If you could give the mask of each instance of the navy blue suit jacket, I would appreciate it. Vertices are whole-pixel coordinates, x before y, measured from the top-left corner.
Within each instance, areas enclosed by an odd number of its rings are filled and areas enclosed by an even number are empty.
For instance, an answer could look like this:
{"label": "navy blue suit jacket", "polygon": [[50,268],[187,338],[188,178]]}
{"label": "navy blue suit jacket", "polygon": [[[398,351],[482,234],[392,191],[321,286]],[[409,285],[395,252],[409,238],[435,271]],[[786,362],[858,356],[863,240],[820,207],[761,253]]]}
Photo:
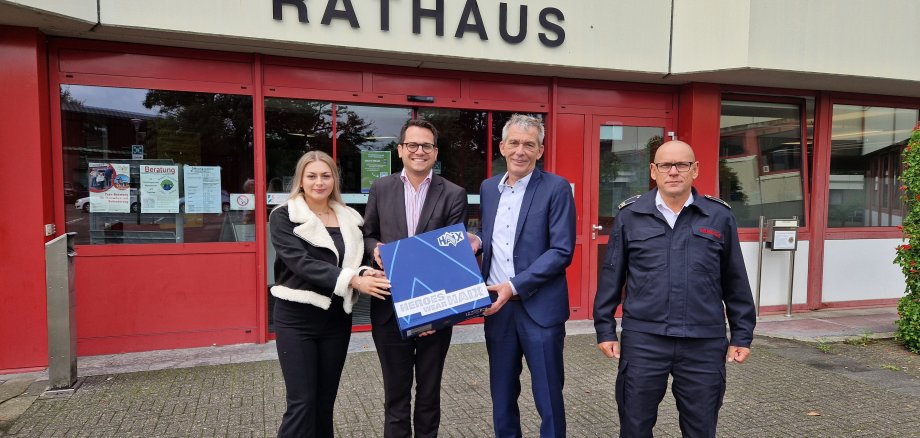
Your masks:
{"label": "navy blue suit jacket", "polygon": [[[572,261],[575,241],[576,215],[571,185],[562,177],[535,169],[527,186],[519,215],[515,234],[514,253],[514,265],[516,274],[511,281],[522,300],[522,304],[532,319],[542,326],[547,327],[565,322],[569,316],[569,302],[565,271]],[[487,281],[492,261],[492,236],[500,195],[498,185],[504,174],[484,180],[480,188],[482,219],[482,274]]]}

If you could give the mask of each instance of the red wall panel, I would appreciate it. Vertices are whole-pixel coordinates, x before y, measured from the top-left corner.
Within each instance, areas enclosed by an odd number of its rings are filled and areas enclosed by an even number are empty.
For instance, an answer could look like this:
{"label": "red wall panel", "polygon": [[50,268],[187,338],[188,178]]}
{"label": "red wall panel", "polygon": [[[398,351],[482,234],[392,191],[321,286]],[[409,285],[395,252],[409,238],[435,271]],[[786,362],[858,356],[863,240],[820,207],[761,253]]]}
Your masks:
{"label": "red wall panel", "polygon": [[352,71],[306,68],[277,65],[265,65],[264,70],[264,85],[271,87],[275,86],[284,87],[358,92],[362,91],[363,79],[363,73],[359,71]]}
{"label": "red wall panel", "polygon": [[372,89],[373,93],[390,94],[416,95],[454,98],[460,98],[461,80],[456,78],[448,78],[426,77],[374,73],[372,81]]}
{"label": "red wall panel", "polygon": [[469,82],[469,90],[470,98],[477,100],[497,100],[513,102],[521,102],[548,103],[549,97],[549,89],[545,83],[533,84],[510,83],[486,81],[473,80]]}
{"label": "red wall panel", "polygon": [[588,247],[582,237],[582,231],[586,225],[582,223],[588,213],[583,183],[586,179],[584,175],[585,129],[585,117],[580,114],[559,114],[556,119],[555,130],[556,130],[555,141],[557,149],[554,154],[554,171],[574,185],[574,194],[576,210],[576,241],[575,252],[571,266],[567,270],[567,276],[571,313],[571,319],[587,319],[590,315],[592,302],[586,289],[590,287],[584,280],[584,271],[586,267],[582,262],[588,258]]}
{"label": "red wall panel", "polygon": [[622,89],[612,89],[585,87],[566,86],[559,88],[559,93],[557,105],[571,105],[628,108],[637,108],[659,110],[672,110],[673,96],[670,92],[630,91]]}
{"label": "red wall panel", "polygon": [[150,78],[232,83],[237,84],[252,84],[252,70],[250,61],[240,62],[135,53],[126,53],[115,51],[81,50],[61,49],[59,53],[59,68],[61,72]]}
{"label": "red wall panel", "polygon": [[10,200],[0,212],[0,371],[13,371],[47,366],[47,326],[43,223],[53,223],[52,175],[50,171],[49,118],[45,37],[35,29],[0,26],[0,57],[3,61],[3,79],[0,83],[0,150],[0,198]]}
{"label": "red wall panel", "polygon": [[257,341],[257,299],[264,299],[257,284],[256,253],[206,253],[202,254],[166,254],[77,256],[76,268],[78,354],[88,355]]}
{"label": "red wall panel", "polygon": [[718,85],[710,84],[692,83],[681,87],[679,109],[678,138],[692,146],[696,156],[696,160],[700,162],[700,173],[694,185],[702,194],[708,194],[714,196],[719,196],[718,183],[718,175],[720,128],[721,89]]}

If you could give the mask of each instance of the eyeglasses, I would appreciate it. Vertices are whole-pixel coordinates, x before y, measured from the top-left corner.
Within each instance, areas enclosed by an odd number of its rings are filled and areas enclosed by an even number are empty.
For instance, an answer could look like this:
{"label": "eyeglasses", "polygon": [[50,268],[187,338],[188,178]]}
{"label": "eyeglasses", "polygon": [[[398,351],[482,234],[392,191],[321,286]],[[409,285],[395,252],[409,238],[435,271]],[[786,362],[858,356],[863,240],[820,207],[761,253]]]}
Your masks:
{"label": "eyeglasses", "polygon": [[654,163],[659,173],[668,173],[672,167],[676,167],[679,172],[688,172],[694,163],[694,162],[686,161],[688,162],[677,162],[669,163],[671,162]]}
{"label": "eyeglasses", "polygon": [[535,142],[530,141],[524,142],[517,140],[509,140],[504,142],[504,144],[513,149],[517,149],[519,146],[523,146],[525,150],[530,152],[535,151],[539,148],[539,145]]}
{"label": "eyeglasses", "polygon": [[424,153],[430,153],[437,148],[434,144],[430,143],[423,143],[408,142],[404,143],[400,143],[410,152],[416,152],[420,147]]}

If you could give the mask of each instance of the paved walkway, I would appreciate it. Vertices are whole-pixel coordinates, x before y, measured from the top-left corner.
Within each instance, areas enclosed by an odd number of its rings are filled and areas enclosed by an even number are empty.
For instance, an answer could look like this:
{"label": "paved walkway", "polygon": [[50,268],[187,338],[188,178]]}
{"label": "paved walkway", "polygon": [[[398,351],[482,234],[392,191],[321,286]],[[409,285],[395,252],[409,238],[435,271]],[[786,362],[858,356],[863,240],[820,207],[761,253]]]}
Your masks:
{"label": "paved walkway", "polygon": [[[906,352],[890,340],[870,338],[890,335],[896,315],[893,308],[763,317],[760,321],[751,359],[743,365],[728,364],[728,389],[720,418],[719,437],[803,436],[816,437],[920,437],[920,357]],[[234,346],[80,358],[83,386],[68,398],[38,398],[44,388],[44,373],[0,377],[0,435],[15,437],[78,436],[273,436],[284,409],[284,388],[273,344]],[[590,322],[570,322],[566,344],[566,405],[569,437],[615,436],[619,430],[613,393],[617,361],[604,358],[597,350]],[[442,437],[492,437],[487,358],[480,325],[456,327],[442,386]],[[382,384],[377,357],[368,334],[354,334],[334,417],[339,437],[382,437]],[[539,425],[525,371],[521,402],[524,436],[538,436]],[[680,436],[672,396],[664,400],[655,436]],[[17,419],[8,418],[18,409]]]}

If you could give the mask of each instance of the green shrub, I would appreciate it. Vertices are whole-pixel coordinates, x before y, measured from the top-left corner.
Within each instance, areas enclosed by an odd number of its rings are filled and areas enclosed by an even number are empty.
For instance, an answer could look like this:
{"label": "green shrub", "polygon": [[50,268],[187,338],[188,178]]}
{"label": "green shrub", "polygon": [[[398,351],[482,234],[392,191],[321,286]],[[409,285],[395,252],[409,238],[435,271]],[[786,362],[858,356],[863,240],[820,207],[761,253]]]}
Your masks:
{"label": "green shrub", "polygon": [[920,299],[906,296],[899,301],[898,308],[899,318],[897,322],[897,328],[896,337],[906,348],[915,353],[920,354]]}
{"label": "green shrub", "polygon": [[920,206],[920,123],[915,128],[910,139],[902,152],[903,172],[900,178],[902,183],[900,187],[907,214],[902,225],[904,243],[897,247],[895,262],[899,264],[905,277],[906,293],[899,301],[896,337],[906,348],[915,353],[920,354],[920,265]]}

